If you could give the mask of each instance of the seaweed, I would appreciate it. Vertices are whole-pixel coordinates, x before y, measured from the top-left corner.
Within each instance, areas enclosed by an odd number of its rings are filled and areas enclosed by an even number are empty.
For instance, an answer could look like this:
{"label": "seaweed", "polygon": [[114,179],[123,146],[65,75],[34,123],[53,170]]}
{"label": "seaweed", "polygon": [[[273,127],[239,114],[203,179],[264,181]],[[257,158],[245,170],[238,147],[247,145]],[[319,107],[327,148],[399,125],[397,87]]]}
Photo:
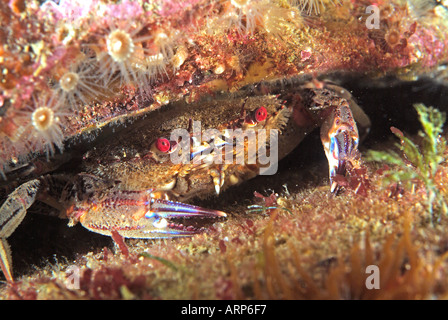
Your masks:
{"label": "seaweed", "polygon": [[418,133],[421,141],[415,142],[410,138],[405,136],[401,130],[391,126],[391,130],[400,141],[396,145],[401,152],[401,154],[391,150],[385,151],[381,151],[369,150],[366,156],[366,161],[374,161],[388,164],[394,166],[384,172],[385,176],[384,183],[389,184],[394,182],[398,184],[402,184],[409,189],[413,190],[417,181],[423,182],[427,198],[427,208],[430,215],[430,219],[432,223],[439,221],[440,215],[448,213],[448,208],[442,193],[437,186],[436,177],[442,163],[446,161],[447,145],[445,138],[441,136],[446,118],[446,114],[432,107],[427,107],[422,104],[415,104],[414,107],[418,114],[423,130]]}

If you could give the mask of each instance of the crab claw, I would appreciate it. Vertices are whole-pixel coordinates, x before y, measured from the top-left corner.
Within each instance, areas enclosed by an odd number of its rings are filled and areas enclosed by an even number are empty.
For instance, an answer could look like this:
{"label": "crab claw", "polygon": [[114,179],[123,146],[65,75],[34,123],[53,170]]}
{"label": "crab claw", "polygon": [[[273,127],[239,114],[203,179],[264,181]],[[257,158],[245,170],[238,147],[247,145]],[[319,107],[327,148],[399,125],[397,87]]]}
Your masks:
{"label": "crab claw", "polygon": [[100,199],[90,199],[84,202],[79,202],[67,209],[67,216],[70,220],[69,225],[71,226],[78,222],[91,231],[106,235],[111,235],[112,231],[117,232],[124,238],[138,238],[145,239],[177,237],[194,235],[204,230],[203,224],[196,218],[214,218],[227,216],[224,212],[210,209],[206,209],[196,206],[154,197],[153,189],[142,191],[129,191],[119,190],[111,191]]}
{"label": "crab claw", "polygon": [[202,229],[191,225],[187,226],[182,224],[173,222],[172,219],[181,218],[206,218],[227,217],[226,213],[217,210],[207,209],[201,207],[163,199],[151,199],[150,210],[145,214],[145,218],[151,221],[154,229],[149,232],[156,234],[161,234],[157,237],[184,236],[193,235],[202,231]]}
{"label": "crab claw", "polygon": [[212,217],[210,218],[219,217],[226,217],[226,213],[216,210],[210,209],[206,209],[201,207],[183,203],[168,200],[160,199],[151,199],[151,210],[144,216],[147,218],[151,218],[155,214],[156,214],[165,218],[194,217]]}
{"label": "crab claw", "polygon": [[335,179],[336,175],[340,175],[345,176],[347,171],[347,165],[353,163],[357,156],[359,139],[358,130],[348,103],[345,102],[340,105],[335,107],[331,112],[329,116],[324,122],[321,129],[321,138],[329,164],[330,191],[333,193],[338,191],[339,187],[338,183]]}

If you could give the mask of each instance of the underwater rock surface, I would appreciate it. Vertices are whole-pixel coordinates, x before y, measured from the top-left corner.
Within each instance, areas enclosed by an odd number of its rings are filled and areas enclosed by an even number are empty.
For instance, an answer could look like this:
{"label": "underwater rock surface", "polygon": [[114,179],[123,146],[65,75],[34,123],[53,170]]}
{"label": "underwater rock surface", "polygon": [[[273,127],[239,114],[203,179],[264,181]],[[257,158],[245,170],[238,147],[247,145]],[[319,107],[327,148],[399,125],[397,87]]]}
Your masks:
{"label": "underwater rock surface", "polygon": [[[349,91],[371,120],[371,131],[360,145],[361,165],[347,177],[339,177],[342,190],[336,195],[330,193],[327,162],[317,132],[312,132],[281,162],[274,176],[259,176],[207,198],[188,200],[196,205],[226,212],[228,217],[209,222],[203,232],[184,238],[140,240],[101,236],[54,216],[65,217],[68,209],[42,198],[32,205],[22,223],[9,238],[15,283],[0,283],[0,297],[4,299],[424,299],[445,298],[448,291],[447,268],[448,248],[446,200],[448,196],[445,132],[437,133],[432,146],[440,159],[432,161],[428,180],[421,180],[422,167],[399,147],[408,142],[395,137],[390,128],[413,141],[422,155],[429,149],[414,105],[420,103],[446,112],[448,108],[448,10],[443,1],[286,1],[280,0],[94,1],[5,1],[0,4],[0,174],[0,204],[20,184],[43,176],[80,172],[86,154],[175,104],[191,105],[224,94],[238,95],[245,92],[284,93],[295,82],[317,84],[331,82]],[[403,160],[403,166],[364,160],[368,150],[395,151]],[[393,171],[410,171],[406,181],[390,181]],[[61,200],[63,187],[57,187],[53,199]],[[273,89],[266,85],[277,81],[285,86]],[[368,278],[378,269],[380,278]]]}

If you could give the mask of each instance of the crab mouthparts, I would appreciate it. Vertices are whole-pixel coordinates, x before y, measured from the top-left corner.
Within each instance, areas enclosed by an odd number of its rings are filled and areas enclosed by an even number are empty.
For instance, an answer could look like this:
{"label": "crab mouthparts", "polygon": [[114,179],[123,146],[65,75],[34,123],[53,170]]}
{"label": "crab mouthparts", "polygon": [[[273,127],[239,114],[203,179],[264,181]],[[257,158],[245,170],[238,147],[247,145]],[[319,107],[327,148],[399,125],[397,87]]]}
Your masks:
{"label": "crab mouthparts", "polygon": [[[202,232],[205,229],[199,225],[197,219],[193,219],[189,222],[190,218],[209,218],[225,217],[228,215],[221,211],[203,208],[198,206],[162,199],[151,199],[150,210],[145,214],[145,218],[153,220],[153,226],[159,233],[163,233],[177,235],[191,235]],[[173,219],[182,219],[182,223],[173,222]]]}

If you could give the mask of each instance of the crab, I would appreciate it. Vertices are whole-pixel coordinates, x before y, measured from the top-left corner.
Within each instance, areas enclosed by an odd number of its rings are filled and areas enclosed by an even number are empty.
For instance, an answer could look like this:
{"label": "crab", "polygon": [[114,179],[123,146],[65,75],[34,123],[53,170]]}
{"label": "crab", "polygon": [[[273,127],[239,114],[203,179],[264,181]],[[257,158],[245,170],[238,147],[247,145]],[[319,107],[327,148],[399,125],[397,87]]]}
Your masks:
{"label": "crab", "polygon": [[[81,172],[49,174],[29,180],[14,190],[0,208],[1,267],[8,280],[12,282],[11,263],[7,239],[22,221],[28,208],[38,199],[59,209],[61,218],[68,218],[70,227],[79,222],[88,230],[104,235],[148,239],[190,236],[202,232],[205,228],[186,223],[185,219],[226,217],[226,213],[183,203],[194,198],[206,197],[256,176],[269,165],[276,166],[278,161],[294,149],[307,134],[317,127],[321,127],[321,140],[328,158],[331,192],[336,193],[340,188],[334,179],[336,175],[345,175],[347,166],[354,166],[360,160],[357,148],[359,141],[358,130],[354,119],[358,118],[364,131],[368,130],[369,120],[347,91],[330,83],[297,79],[288,79],[290,89],[278,88],[276,82],[265,82],[244,88],[236,94],[222,96],[192,104],[177,102],[167,106],[155,116],[147,117],[136,121],[132,128],[113,137],[110,142],[93,148],[82,156]],[[271,163],[261,162],[262,151],[270,150]],[[261,134],[270,134],[270,140],[263,140]],[[173,131],[180,131],[183,135],[173,136]],[[251,143],[256,154],[250,154]]]}

